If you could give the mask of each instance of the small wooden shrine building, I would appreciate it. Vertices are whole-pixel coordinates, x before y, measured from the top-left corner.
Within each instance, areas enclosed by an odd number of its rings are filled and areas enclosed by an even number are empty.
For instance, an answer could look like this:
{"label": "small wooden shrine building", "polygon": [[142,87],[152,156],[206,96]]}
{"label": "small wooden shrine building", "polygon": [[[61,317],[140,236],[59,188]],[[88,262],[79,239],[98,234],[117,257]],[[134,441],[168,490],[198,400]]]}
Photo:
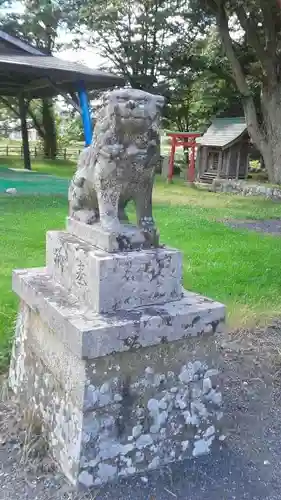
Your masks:
{"label": "small wooden shrine building", "polygon": [[204,135],[197,139],[198,148],[196,161],[197,171],[197,178],[200,182],[211,183],[215,178],[238,179],[244,179],[247,177],[249,161],[249,137],[245,120],[246,119],[242,118],[218,118],[214,120],[209,128]]}

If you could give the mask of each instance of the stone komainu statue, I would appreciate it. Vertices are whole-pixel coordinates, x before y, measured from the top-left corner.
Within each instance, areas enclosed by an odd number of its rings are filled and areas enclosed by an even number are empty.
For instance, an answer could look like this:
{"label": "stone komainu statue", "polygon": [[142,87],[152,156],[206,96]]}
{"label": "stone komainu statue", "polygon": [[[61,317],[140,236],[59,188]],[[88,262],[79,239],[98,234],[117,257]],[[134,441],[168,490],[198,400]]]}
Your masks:
{"label": "stone komainu statue", "polygon": [[100,221],[102,227],[106,230],[119,233],[121,227],[120,221],[128,221],[125,211],[126,204],[131,200],[135,201],[137,216],[137,225],[145,231],[150,231],[154,229],[154,223],[152,215],[152,192],[155,166],[160,162],[160,145],[159,130],[161,111],[164,104],[164,97],[137,90],[129,89],[110,91],[103,96],[103,102],[96,118],[93,144],[86,148],[80,155],[77,169],[69,189],[69,215],[79,221],[90,224]]}

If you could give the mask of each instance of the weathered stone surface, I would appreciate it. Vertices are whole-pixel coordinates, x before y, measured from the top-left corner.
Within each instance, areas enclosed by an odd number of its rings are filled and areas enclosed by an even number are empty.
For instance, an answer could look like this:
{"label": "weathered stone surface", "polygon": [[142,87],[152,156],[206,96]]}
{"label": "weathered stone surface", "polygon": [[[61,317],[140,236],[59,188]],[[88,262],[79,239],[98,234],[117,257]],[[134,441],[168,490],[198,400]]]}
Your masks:
{"label": "weathered stone surface", "polygon": [[179,251],[166,248],[161,248],[125,253],[108,254],[88,244],[66,232],[48,232],[47,237],[47,270],[56,282],[60,283],[68,292],[75,295],[81,302],[89,305],[94,312],[111,312],[122,309],[127,310],[138,306],[161,303],[181,298],[182,292],[181,280],[182,268],[182,259]]}
{"label": "weathered stone surface", "polygon": [[121,89],[104,94],[100,111],[96,114],[95,123],[95,140],[93,144],[83,151],[78,163],[77,171],[71,183],[69,191],[69,214],[72,218],[87,224],[95,224],[100,220],[101,227],[110,233],[123,234],[120,221],[126,221],[127,217],[124,210],[127,204],[131,200],[135,201],[137,216],[137,224],[144,236],[151,246],[157,246],[158,239],[152,213],[152,192],[155,167],[160,163],[160,141],[159,137],[160,113],[164,104],[164,100],[162,96],[153,95],[143,91],[132,89]]}
{"label": "weathered stone surface", "polygon": [[[55,373],[50,370],[50,360],[45,364],[38,352],[34,353],[33,338],[29,336],[34,333],[35,328],[42,327],[46,335],[46,342],[50,345],[48,334],[54,334],[46,329],[37,317],[34,324],[35,315],[25,303],[21,302],[17,321],[10,367],[10,386],[24,407],[28,407],[41,421],[44,434],[48,437],[49,444],[54,458],[59,464],[66,476],[74,484],[80,469],[80,446],[83,418],[81,410],[83,406],[83,390],[81,385],[80,391],[73,400],[71,390],[67,390],[66,385],[67,381],[62,378],[57,378]],[[74,383],[74,373],[69,374],[72,378],[71,383]]]}
{"label": "weathered stone surface", "polygon": [[119,228],[118,232],[112,232],[102,227],[100,223],[96,223],[92,225],[75,220],[74,218],[68,217],[67,220],[67,228],[68,232],[104,251],[111,253],[122,252],[128,252],[134,250],[140,250],[159,246],[159,236],[156,229],[153,234],[153,240],[149,237],[147,238],[145,233],[137,227],[131,224],[121,224]]}
{"label": "weathered stone surface", "polygon": [[[146,349],[118,353],[93,360],[79,360],[81,371],[79,378],[85,382],[74,390],[76,374],[70,370],[67,375],[73,380],[67,382],[55,365],[46,359],[54,354],[50,348],[54,334],[42,321],[41,316],[22,301],[18,317],[15,340],[10,371],[10,384],[20,400],[41,418],[54,457],[72,484],[89,487],[132,474],[147,471],[173,461],[198,456],[210,452],[213,441],[221,435],[221,396],[218,380],[214,379],[207,394],[204,386],[208,369],[208,360],[200,349],[202,343],[200,338],[168,344],[163,344]],[[45,338],[46,350],[40,357],[40,351],[34,344],[34,338]],[[65,350],[65,364],[73,354],[61,345],[59,351]],[[186,371],[194,375],[187,381],[183,381],[180,375]],[[122,393],[122,400],[117,403],[114,397]],[[195,354],[200,356],[202,361],[196,360]]]}
{"label": "weathered stone surface", "polygon": [[46,274],[46,269],[17,271],[13,272],[13,289],[28,305],[38,311],[48,327],[56,332],[57,337],[71,349],[76,356],[92,358],[108,355],[113,352],[122,351],[170,342],[189,337],[217,332],[223,327],[225,315],[225,309],[223,305],[191,292],[185,292],[182,299],[158,305],[154,305],[135,308],[131,311],[119,311],[107,314],[98,314],[93,312],[63,288],[52,280],[51,276]]}

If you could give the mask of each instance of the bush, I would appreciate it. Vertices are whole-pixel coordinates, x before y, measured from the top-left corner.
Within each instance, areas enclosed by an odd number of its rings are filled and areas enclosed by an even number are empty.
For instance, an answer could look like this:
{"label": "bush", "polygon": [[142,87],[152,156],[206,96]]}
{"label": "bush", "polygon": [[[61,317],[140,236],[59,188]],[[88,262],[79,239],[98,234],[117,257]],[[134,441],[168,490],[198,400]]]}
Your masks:
{"label": "bush", "polygon": [[261,168],[261,162],[258,160],[250,160],[250,169],[255,170],[260,170]]}

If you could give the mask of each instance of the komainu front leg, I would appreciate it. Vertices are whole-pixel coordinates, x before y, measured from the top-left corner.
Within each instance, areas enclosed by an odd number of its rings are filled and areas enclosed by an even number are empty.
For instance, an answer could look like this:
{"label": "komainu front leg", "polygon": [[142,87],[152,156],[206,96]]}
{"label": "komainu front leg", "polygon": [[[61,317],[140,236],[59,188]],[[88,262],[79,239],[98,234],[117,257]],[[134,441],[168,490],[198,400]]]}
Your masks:
{"label": "komainu front leg", "polygon": [[142,229],[146,232],[156,235],[156,228],[152,213],[152,190],[153,184],[151,179],[149,181],[139,186],[139,188],[136,194],[135,201],[136,205],[137,223],[138,227]]}
{"label": "komainu front leg", "polygon": [[119,233],[121,229],[121,225],[118,216],[118,209],[120,193],[116,188],[118,187],[115,184],[111,185],[111,183],[107,181],[105,186],[101,187],[101,186],[97,189],[97,193],[99,209],[100,219],[101,226],[107,231],[114,233]]}
{"label": "komainu front leg", "polygon": [[83,177],[79,177],[76,175],[71,182],[68,195],[69,205],[69,216],[84,223],[89,224],[93,224],[98,220],[99,216],[97,198],[93,186],[88,183]]}

